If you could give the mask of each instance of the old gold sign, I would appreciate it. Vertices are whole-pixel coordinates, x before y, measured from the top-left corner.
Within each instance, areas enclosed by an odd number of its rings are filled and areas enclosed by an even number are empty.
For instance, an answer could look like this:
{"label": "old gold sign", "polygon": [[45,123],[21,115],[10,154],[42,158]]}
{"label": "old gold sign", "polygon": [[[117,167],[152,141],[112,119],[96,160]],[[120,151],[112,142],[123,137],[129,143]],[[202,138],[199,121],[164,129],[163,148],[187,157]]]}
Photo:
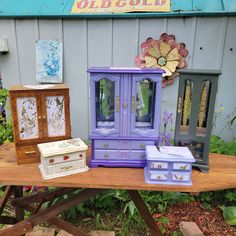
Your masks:
{"label": "old gold sign", "polygon": [[75,0],[74,4],[72,8],[71,13],[112,13],[133,12],[166,12],[170,11],[170,0]]}

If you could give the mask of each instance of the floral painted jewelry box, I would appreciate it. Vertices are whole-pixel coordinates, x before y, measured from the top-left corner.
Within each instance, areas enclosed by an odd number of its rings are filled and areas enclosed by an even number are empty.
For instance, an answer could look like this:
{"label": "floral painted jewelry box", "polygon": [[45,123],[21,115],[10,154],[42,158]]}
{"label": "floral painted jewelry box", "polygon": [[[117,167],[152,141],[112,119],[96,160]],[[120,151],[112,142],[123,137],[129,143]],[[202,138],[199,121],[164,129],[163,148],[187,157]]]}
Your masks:
{"label": "floral painted jewelry box", "polygon": [[40,154],[41,164],[38,166],[44,179],[49,179],[57,177],[60,177],[72,174],[83,172],[88,170],[86,163],[86,151],[88,148],[86,144],[79,138],[75,139],[72,139],[60,141],[46,143],[38,144],[37,146],[39,150]]}
{"label": "floral painted jewelry box", "polygon": [[144,169],[145,181],[146,183],[161,184],[184,185],[192,185],[191,177],[192,173],[192,164],[195,160],[191,153],[187,147],[183,147],[163,146],[157,149],[157,146],[146,146],[146,151],[147,165]]}

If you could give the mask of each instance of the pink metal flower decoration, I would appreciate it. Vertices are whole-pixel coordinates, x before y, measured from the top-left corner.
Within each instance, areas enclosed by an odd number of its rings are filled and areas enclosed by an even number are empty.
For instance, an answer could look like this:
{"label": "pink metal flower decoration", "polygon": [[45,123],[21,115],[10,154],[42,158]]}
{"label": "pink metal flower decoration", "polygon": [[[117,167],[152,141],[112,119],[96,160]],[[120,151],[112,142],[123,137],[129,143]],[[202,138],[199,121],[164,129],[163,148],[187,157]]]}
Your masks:
{"label": "pink metal flower decoration", "polygon": [[163,33],[160,37],[160,39],[156,40],[152,38],[147,38],[147,40],[141,44],[141,50],[142,48],[141,54],[136,57],[136,66],[143,68],[159,68],[165,70],[165,72],[163,75],[163,79],[162,83],[163,87],[169,84],[173,84],[173,79],[178,76],[177,69],[181,69],[188,66],[184,58],[188,56],[188,51],[185,47],[184,42],[178,43],[175,40],[175,35],[168,35],[167,33]]}

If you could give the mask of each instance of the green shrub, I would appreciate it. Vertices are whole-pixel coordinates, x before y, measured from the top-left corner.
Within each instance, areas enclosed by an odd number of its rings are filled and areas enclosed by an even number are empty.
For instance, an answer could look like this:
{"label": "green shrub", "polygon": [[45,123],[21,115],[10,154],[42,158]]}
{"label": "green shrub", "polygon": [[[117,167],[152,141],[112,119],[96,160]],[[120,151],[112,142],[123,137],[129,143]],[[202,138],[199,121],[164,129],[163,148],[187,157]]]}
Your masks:
{"label": "green shrub", "polygon": [[232,155],[236,156],[236,142],[226,142],[218,136],[214,135],[212,136],[211,137],[210,152],[215,153],[230,155]]}
{"label": "green shrub", "polygon": [[6,105],[6,101],[9,94],[7,89],[0,89],[0,125],[0,145],[4,143],[12,142],[13,140],[13,133],[12,126],[10,121],[6,119],[5,115]]}

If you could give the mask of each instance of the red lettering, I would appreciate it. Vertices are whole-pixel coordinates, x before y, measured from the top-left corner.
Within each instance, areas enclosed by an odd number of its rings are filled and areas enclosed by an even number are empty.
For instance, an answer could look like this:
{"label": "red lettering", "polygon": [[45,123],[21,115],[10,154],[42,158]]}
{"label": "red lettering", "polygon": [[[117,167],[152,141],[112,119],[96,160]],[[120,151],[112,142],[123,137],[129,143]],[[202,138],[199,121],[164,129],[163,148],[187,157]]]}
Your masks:
{"label": "red lettering", "polygon": [[90,7],[88,7],[93,9],[95,8],[98,8],[98,6],[95,6],[96,0],[92,0],[90,4]]}
{"label": "red lettering", "polygon": [[88,0],[82,0],[78,2],[77,3],[77,8],[82,9],[87,7],[89,3]]}
{"label": "red lettering", "polygon": [[[116,1],[115,7],[116,6],[117,7],[124,7],[126,4],[126,0],[120,0]],[[124,1],[124,2],[123,3],[123,1]]]}
{"label": "red lettering", "polygon": [[130,0],[129,4],[132,6],[136,6],[140,4],[140,0]]}
{"label": "red lettering", "polygon": [[156,0],[155,3],[156,6],[159,6],[166,5],[166,0]]}
{"label": "red lettering", "polygon": [[111,0],[103,0],[101,6],[101,8],[107,8],[111,7]]}
{"label": "red lettering", "polygon": [[148,0],[143,0],[143,6],[149,6],[153,4],[149,3],[148,5]]}

